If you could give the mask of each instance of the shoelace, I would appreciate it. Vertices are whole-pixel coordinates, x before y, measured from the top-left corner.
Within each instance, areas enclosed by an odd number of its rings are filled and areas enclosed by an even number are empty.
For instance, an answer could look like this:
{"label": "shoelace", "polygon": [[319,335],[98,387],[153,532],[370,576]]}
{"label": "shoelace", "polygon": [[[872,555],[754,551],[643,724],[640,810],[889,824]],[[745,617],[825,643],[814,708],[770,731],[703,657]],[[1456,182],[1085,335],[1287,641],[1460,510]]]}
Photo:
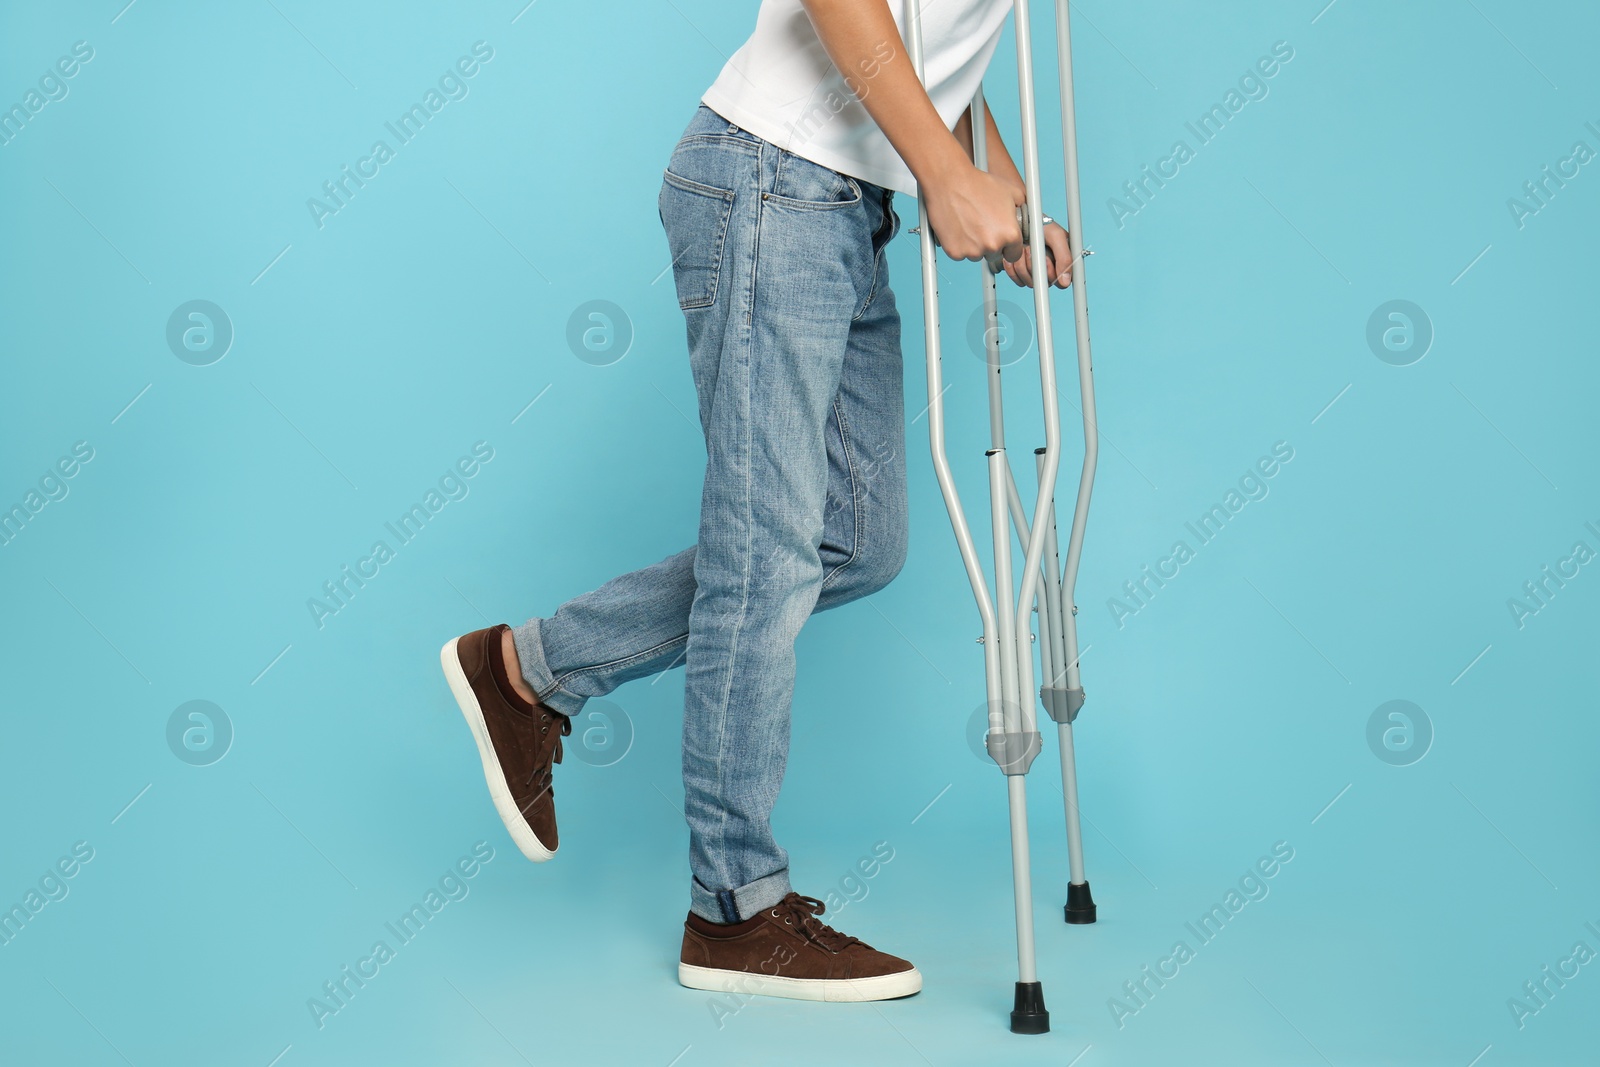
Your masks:
{"label": "shoelace", "polygon": [[[524,784],[530,788],[534,787],[537,779],[538,792],[530,806],[549,801],[553,796],[553,764],[562,762],[563,752],[562,736],[570,735],[572,728],[571,717],[563,715],[556,715],[561,721],[560,735],[555,739],[552,759],[548,762],[537,763]],[[546,711],[540,718],[547,723],[553,717]],[[540,728],[541,735],[548,730],[548,724]]]}
{"label": "shoelace", "polygon": [[823,923],[817,916],[825,912],[826,906],[822,900],[792,892],[770,911],[774,917],[782,917],[786,923],[795,922],[804,936],[829,951],[836,952],[860,942],[858,938],[844,934]]}

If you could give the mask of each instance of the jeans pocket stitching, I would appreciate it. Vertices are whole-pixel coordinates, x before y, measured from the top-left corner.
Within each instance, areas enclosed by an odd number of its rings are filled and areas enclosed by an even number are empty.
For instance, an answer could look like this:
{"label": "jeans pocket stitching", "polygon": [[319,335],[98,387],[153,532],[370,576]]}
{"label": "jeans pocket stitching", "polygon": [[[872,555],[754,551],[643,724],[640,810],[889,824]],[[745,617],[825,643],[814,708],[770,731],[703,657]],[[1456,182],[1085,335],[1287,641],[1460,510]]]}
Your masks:
{"label": "jeans pocket stitching", "polygon": [[747,136],[724,133],[696,133],[682,135],[675,147],[690,145],[709,145],[720,148],[730,149],[753,153],[758,150],[759,143]]}
{"label": "jeans pocket stitching", "polygon": [[663,170],[663,182],[687,194],[721,202],[721,206],[713,234],[709,240],[710,250],[707,268],[709,280],[702,294],[697,294],[685,299],[680,288],[678,301],[680,310],[688,311],[714,305],[720,288],[725,240],[730,227],[732,206],[736,195],[734,190],[722,188],[693,180],[668,169]]}
{"label": "jeans pocket stitching", "polygon": [[782,206],[805,210],[829,210],[848,207],[861,203],[864,191],[853,177],[825,166],[787,149],[780,149],[774,180],[774,188],[781,188],[784,169],[794,159],[807,165],[832,173],[842,180],[852,198],[843,200],[811,200],[784,196],[776,192],[763,192],[763,199],[775,202]]}
{"label": "jeans pocket stitching", "polygon": [[849,208],[860,204],[863,197],[862,191],[854,179],[844,176],[853,194],[853,199],[834,201],[817,201],[792,198],[775,193],[762,193],[762,199],[781,206],[799,210],[826,211]]}
{"label": "jeans pocket stitching", "polygon": [[734,190],[713,186],[693,180],[675,172],[669,168],[663,171],[664,180],[684,191],[730,201],[736,196]]}

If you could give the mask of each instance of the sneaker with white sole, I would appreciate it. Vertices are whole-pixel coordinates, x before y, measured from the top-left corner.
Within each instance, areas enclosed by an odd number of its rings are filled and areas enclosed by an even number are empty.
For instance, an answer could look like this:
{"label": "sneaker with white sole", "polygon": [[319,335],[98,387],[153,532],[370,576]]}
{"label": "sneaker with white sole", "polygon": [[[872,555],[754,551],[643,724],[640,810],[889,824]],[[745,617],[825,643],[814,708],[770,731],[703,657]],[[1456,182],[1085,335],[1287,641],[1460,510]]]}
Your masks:
{"label": "sneaker with white sole", "polygon": [[745,921],[726,925],[713,923],[691,912],[686,920],[679,969],[680,984],[691,988],[830,1002],[855,1002],[891,999],[917,993],[922,988],[922,975],[910,962],[880,951],[821,922],[817,917],[826,910],[823,901],[791,892],[778,903]]}
{"label": "sneaker with white sole", "polygon": [[562,762],[562,737],[571,733],[571,719],[541,703],[530,703],[513,689],[502,652],[502,634],[509,627],[501,624],[452,639],[441,649],[441,663],[446,679],[476,742],[491,798],[514,842],[526,857],[538,863],[554,857],[559,845],[552,787],[552,764]]}

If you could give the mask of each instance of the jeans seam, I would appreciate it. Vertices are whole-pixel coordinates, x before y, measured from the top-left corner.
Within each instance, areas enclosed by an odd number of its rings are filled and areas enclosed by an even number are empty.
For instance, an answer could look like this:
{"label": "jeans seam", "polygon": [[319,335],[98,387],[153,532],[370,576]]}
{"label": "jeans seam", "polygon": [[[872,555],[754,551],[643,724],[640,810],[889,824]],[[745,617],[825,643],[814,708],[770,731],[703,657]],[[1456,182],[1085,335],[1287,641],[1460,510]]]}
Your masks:
{"label": "jeans seam", "polygon": [[764,170],[762,161],[767,153],[768,143],[763,141],[760,146],[757,156],[757,171],[756,190],[758,194],[754,204],[753,232],[750,262],[750,276],[747,291],[745,325],[753,330],[753,314],[760,264],[761,228],[765,191],[760,188],[763,183],[762,174]]}
{"label": "jeans seam", "polygon": [[836,395],[832,401],[832,406],[839,424],[841,441],[849,476],[853,530],[850,556],[831,571],[824,579],[818,590],[826,589],[835,577],[856,561],[861,556],[862,538],[862,509],[860,501],[858,480],[847,425]]}
{"label": "jeans seam", "polygon": [[[853,322],[858,321],[865,315],[877,293],[877,289],[887,244],[893,235],[893,217],[887,196],[882,202],[884,217],[879,229],[888,228],[889,235],[877,249],[874,256],[872,280],[868,287],[867,297],[852,318]],[[872,238],[876,237],[876,231],[869,238],[869,248],[872,243]]]}
{"label": "jeans seam", "polygon": [[678,642],[687,640],[688,635],[684,634],[632,655],[600,664],[596,664],[552,675],[552,684],[546,692],[538,694],[541,699],[558,691],[566,690],[566,685],[569,680],[587,675],[594,672],[617,669],[653,655]]}
{"label": "jeans seam", "polygon": [[860,321],[866,313],[876,295],[879,275],[879,269],[883,256],[881,248],[874,257],[872,278],[868,288],[867,295],[861,306],[852,317],[852,322]]}
{"label": "jeans seam", "polygon": [[[741,632],[750,608],[750,581],[749,562],[753,548],[753,534],[750,456],[752,452],[750,408],[751,390],[749,358],[749,338],[745,340],[744,350],[739,353],[740,388],[743,416],[740,421],[744,429],[744,438],[740,443],[741,468],[739,472],[743,492],[742,510],[745,520],[744,566],[741,581],[739,612],[729,632],[728,660],[730,664],[737,660]],[[728,711],[733,683],[732,669],[727,671],[724,689],[719,698],[719,730],[716,763],[718,797],[727,797],[726,768],[726,748],[728,737]],[[714,840],[725,841],[729,813],[727,804],[720,804]],[[758,237],[752,259],[756,259],[759,249],[759,205],[757,211]],[[716,860],[726,871],[728,856],[719,854]],[[752,270],[751,305],[754,301],[754,270]]]}

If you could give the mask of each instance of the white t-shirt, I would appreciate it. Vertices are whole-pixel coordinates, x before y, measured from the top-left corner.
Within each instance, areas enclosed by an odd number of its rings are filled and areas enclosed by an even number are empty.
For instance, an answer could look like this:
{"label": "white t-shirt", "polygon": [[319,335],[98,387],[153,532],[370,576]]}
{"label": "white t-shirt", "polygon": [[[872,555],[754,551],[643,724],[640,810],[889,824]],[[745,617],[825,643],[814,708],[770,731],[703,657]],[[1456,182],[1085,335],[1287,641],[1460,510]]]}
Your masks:
{"label": "white t-shirt", "polygon": [[[847,79],[828,57],[800,0],[762,0],[753,34],[731,58],[701,100],[731,122],[772,143],[829,168],[913,196],[917,187],[913,175],[857,97],[857,92],[869,95],[883,58],[891,54],[886,43]],[[926,86],[931,100],[947,127],[952,129],[973,98],[987,68],[1013,0],[920,0]],[[906,35],[905,6],[914,0],[887,0],[903,42]],[[909,48],[897,62],[909,63]]]}

